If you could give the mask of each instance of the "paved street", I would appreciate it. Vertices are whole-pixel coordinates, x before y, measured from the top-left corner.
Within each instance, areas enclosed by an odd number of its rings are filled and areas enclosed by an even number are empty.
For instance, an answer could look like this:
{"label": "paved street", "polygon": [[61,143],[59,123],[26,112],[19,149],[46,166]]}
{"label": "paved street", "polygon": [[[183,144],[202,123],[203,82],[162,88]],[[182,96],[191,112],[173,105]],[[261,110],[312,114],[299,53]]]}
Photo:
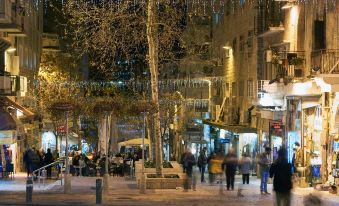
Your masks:
{"label": "paved street", "polygon": [[[189,205],[194,206],[205,205],[209,206],[224,205],[269,206],[273,205],[273,194],[269,195],[260,195],[258,190],[259,186],[259,181],[253,177],[250,184],[243,186],[240,182],[240,178],[237,178],[235,191],[226,191],[224,184],[221,191],[219,185],[210,186],[209,184],[198,184],[197,191],[192,191],[184,192],[181,187],[176,190],[148,190],[146,195],[139,194],[134,181],[127,180],[123,178],[112,178],[109,192],[103,195],[103,205],[158,205],[162,204],[171,205]],[[33,205],[95,205],[95,192],[94,187],[96,178],[88,177],[73,177],[72,182],[72,194],[68,195],[63,194],[62,188],[59,182],[50,183],[43,187],[38,188],[36,183],[34,187]],[[0,205],[25,205],[25,185],[21,184],[14,187],[8,180],[6,190],[4,190],[4,182],[0,180],[1,186],[0,201]],[[332,206],[339,205],[339,196],[331,195],[327,192],[321,192],[315,191],[311,188],[302,189],[298,188],[293,191],[293,200],[292,205],[303,205],[303,197],[307,194],[312,193],[322,198],[325,206]],[[24,183],[24,177],[19,175],[16,179],[16,183]],[[238,197],[238,188],[241,188],[243,197]],[[272,190],[271,185],[269,185],[270,191]]]}

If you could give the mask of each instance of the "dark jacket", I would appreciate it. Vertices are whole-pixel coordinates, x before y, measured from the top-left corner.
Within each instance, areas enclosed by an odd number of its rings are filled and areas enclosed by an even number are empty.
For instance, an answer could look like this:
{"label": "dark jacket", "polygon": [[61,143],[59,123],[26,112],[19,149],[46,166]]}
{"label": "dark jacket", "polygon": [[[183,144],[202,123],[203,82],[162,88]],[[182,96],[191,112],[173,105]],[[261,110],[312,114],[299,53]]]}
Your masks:
{"label": "dark jacket", "polygon": [[207,157],[205,153],[206,152],[201,152],[198,158],[198,167],[203,167],[207,165],[208,161],[207,162]]}
{"label": "dark jacket", "polygon": [[238,163],[238,160],[236,154],[232,153],[228,153],[225,157],[224,164],[225,168],[225,172],[229,174],[233,174],[234,175],[236,171]]}
{"label": "dark jacket", "polygon": [[193,166],[196,164],[196,160],[193,154],[191,153],[186,153],[188,152],[184,153],[182,157],[182,161],[183,167],[187,170],[192,171]]}
{"label": "dark jacket", "polygon": [[44,160],[44,164],[47,165],[52,163],[53,161],[53,156],[51,152],[47,152],[45,155]]}
{"label": "dark jacket", "polygon": [[278,158],[272,165],[270,168],[270,177],[273,178],[274,178],[273,183],[274,191],[283,193],[288,192],[292,189],[292,167],[290,163],[288,163],[286,158]]}

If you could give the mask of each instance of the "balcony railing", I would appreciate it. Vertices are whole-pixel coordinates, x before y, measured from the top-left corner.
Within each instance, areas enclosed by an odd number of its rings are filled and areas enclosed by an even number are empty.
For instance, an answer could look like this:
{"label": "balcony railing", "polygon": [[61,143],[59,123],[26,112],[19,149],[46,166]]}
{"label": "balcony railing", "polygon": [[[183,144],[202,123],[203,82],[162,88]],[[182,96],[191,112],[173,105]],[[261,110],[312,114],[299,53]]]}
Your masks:
{"label": "balcony railing", "polygon": [[312,61],[311,69],[311,73],[314,74],[339,74],[339,50],[330,50],[326,49],[328,50],[323,50],[313,51],[311,57],[311,63]]}
{"label": "balcony railing", "polygon": [[287,51],[283,52],[277,52],[273,53],[271,57],[268,58],[271,59],[267,61],[272,64],[271,74],[271,78],[285,78],[283,77],[290,78],[300,78],[304,76],[305,70],[305,52],[303,51]]}
{"label": "balcony railing", "polygon": [[19,1],[16,3],[10,0],[1,0],[0,3],[0,31],[4,32],[15,33],[19,33],[21,34],[24,30],[24,17],[26,12],[25,11],[25,7],[22,6]]}
{"label": "balcony railing", "polygon": [[25,95],[27,91],[27,78],[22,76],[16,76],[8,74],[9,73],[0,72],[0,96],[15,96],[19,95],[20,96],[25,96]]}

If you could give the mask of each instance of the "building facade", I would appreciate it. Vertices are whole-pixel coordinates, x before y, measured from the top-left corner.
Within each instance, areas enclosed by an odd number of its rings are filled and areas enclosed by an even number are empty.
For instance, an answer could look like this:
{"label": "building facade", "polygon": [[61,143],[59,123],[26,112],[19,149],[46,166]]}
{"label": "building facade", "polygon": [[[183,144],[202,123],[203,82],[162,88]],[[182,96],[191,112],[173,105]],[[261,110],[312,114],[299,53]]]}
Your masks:
{"label": "building facade", "polygon": [[[1,136],[1,156],[3,169],[5,169],[7,164],[14,164],[14,170],[17,171],[23,170],[22,156],[27,147],[31,147],[38,146],[37,138],[39,135],[39,122],[34,113],[36,107],[36,103],[34,87],[35,79],[39,68],[41,51],[42,19],[42,2],[39,0],[18,1],[10,0],[4,0],[0,2],[0,42],[1,46],[0,53],[0,82],[1,104],[1,109],[3,113],[9,113],[14,124],[10,127],[3,127],[0,132]],[[5,122],[12,122],[10,120]]]}
{"label": "building facade", "polygon": [[[335,165],[338,151],[338,105],[337,101],[338,91],[338,10],[337,1],[328,2],[282,1],[268,1],[226,1],[225,10],[222,20],[213,26],[213,54],[222,61],[224,70],[224,84],[221,88],[221,97],[225,103],[221,104],[221,112],[206,123],[224,130],[223,134],[231,133],[230,137],[221,137],[238,151],[239,155],[249,150],[253,157],[263,151],[264,147],[268,146],[272,148],[271,160],[276,159],[278,149],[282,146],[287,146],[289,161],[296,163],[296,170],[303,186],[332,181],[337,169]],[[293,157],[296,153],[300,154],[297,159]],[[257,131],[250,133],[253,127]],[[211,109],[218,111],[218,107]]]}

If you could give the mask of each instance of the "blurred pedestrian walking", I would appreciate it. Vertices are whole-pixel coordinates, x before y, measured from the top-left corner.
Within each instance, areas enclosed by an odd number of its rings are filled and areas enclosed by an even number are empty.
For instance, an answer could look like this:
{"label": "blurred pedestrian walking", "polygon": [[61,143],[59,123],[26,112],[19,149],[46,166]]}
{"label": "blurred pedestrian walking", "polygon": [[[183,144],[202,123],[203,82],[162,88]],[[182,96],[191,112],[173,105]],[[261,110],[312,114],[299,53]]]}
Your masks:
{"label": "blurred pedestrian walking", "polygon": [[234,190],[234,185],[236,169],[238,164],[238,160],[233,148],[231,148],[228,153],[225,157],[224,162],[225,167],[225,171],[227,186],[227,190],[231,190],[230,189]]}
{"label": "blurred pedestrian walking", "polygon": [[259,166],[259,170],[261,178],[261,182],[260,187],[261,194],[270,194],[267,190],[267,186],[269,174],[270,162],[269,156],[271,152],[271,148],[270,147],[266,147],[265,150],[265,152],[259,155],[258,162]]}
{"label": "blurred pedestrian walking", "polygon": [[182,162],[184,170],[187,175],[187,178],[184,184],[184,189],[186,190],[190,188],[192,185],[192,189],[195,190],[196,190],[196,182],[194,177],[193,176],[193,166],[196,165],[196,160],[190,149],[191,148],[187,148],[185,153],[182,156]]}
{"label": "blurred pedestrian walking", "polygon": [[199,170],[201,174],[201,183],[205,182],[205,176],[204,176],[206,169],[207,162],[207,158],[206,153],[207,149],[205,146],[201,151],[199,156],[198,159],[198,164]]}
{"label": "blurred pedestrian walking", "polygon": [[239,168],[242,175],[243,184],[247,183],[248,185],[249,183],[250,170],[251,164],[251,160],[247,154],[245,152],[242,156],[242,157],[239,162]]}
{"label": "blurred pedestrian walking", "polygon": [[[216,154],[214,153],[213,152],[209,160],[209,180],[211,185],[214,184],[214,183],[218,176],[222,175],[222,168],[223,160],[222,158],[218,158]],[[219,180],[218,181],[219,183]]]}
{"label": "blurred pedestrian walking", "polygon": [[[49,149],[48,147],[47,152],[44,157],[44,165],[48,165],[52,163],[53,163],[54,159],[50,148]],[[51,166],[47,167],[46,166],[47,173],[47,177],[48,179],[51,178],[52,168]]]}
{"label": "blurred pedestrian walking", "polygon": [[292,164],[288,163],[286,155],[287,155],[287,152],[285,148],[281,148],[278,152],[278,156],[277,160],[273,163],[270,169],[270,177],[273,178],[273,187],[276,194],[276,206],[290,206],[291,200],[292,178]]}

